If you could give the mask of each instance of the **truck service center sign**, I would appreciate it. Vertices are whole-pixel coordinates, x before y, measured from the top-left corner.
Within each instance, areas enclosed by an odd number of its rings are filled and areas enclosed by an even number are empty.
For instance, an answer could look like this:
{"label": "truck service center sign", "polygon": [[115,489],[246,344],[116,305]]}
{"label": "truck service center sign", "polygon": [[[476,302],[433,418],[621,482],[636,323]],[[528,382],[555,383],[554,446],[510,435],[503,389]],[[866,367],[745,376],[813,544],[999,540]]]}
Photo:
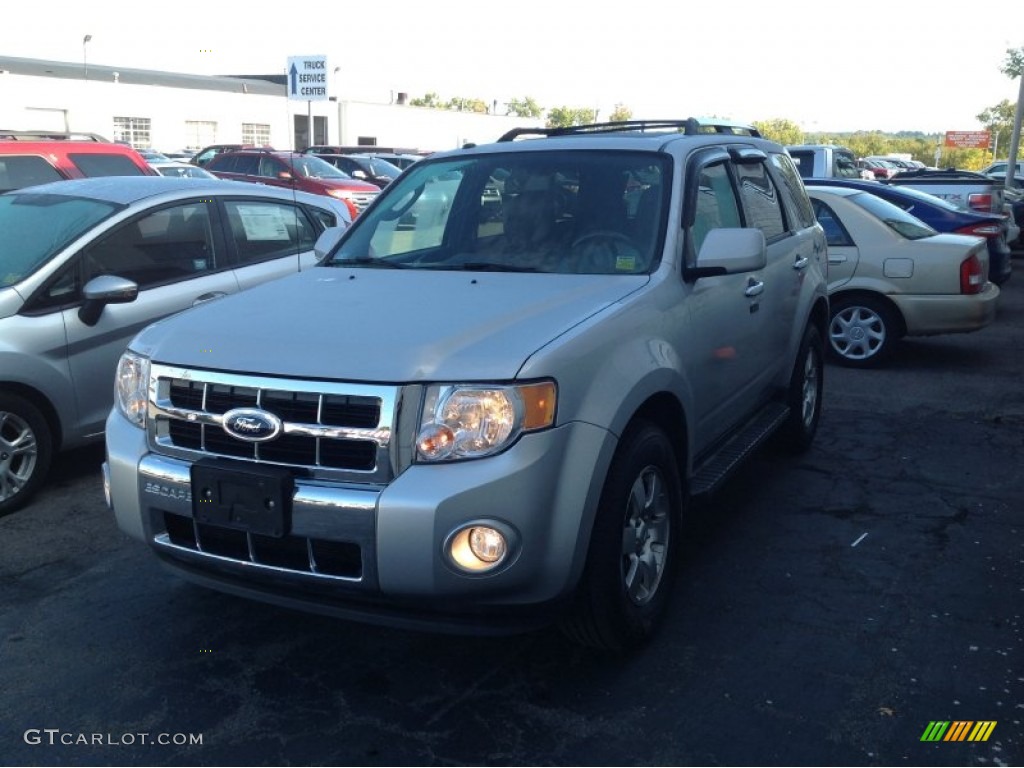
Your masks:
{"label": "truck service center sign", "polygon": [[945,134],[944,147],[988,149],[990,143],[990,133],[986,131],[947,131]]}
{"label": "truck service center sign", "polygon": [[320,101],[328,99],[327,57],[323,55],[297,56],[288,57],[287,64],[287,86],[288,100]]}

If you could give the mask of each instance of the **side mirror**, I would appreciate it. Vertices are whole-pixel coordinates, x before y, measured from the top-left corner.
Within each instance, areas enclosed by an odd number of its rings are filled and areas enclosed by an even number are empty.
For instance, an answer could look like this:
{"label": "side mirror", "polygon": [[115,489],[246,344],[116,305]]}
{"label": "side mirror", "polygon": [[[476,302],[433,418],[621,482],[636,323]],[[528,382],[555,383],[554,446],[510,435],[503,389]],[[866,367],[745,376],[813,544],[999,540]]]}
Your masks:
{"label": "side mirror", "polygon": [[139,289],[137,283],[122,277],[111,275],[101,275],[90,280],[83,288],[83,295],[85,300],[78,312],[79,319],[88,326],[92,326],[97,323],[104,307],[108,304],[130,303],[137,298]]}
{"label": "side mirror", "polygon": [[708,231],[697,257],[696,266],[687,271],[687,276],[694,279],[701,277],[746,272],[762,269],[767,265],[767,249],[763,231],[756,228],[720,228]]}
{"label": "side mirror", "polygon": [[293,174],[288,171],[281,171],[277,174],[277,178],[281,180],[288,181],[293,179]]}
{"label": "side mirror", "polygon": [[364,179],[368,178],[366,172],[360,169],[356,169],[351,172],[352,177],[359,179]]}
{"label": "side mirror", "polygon": [[336,247],[345,231],[345,227],[330,227],[320,234],[314,246],[314,253],[318,262],[323,260]]}

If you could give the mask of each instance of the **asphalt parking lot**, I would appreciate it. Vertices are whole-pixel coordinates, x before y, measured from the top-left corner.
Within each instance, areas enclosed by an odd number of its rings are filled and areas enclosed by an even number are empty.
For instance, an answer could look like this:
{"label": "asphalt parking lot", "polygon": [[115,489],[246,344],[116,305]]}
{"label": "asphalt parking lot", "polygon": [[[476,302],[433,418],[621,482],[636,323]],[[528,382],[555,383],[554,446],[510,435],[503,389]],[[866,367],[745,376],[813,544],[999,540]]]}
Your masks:
{"label": "asphalt parking lot", "polygon": [[[47,487],[28,508],[0,520],[0,753],[9,765],[914,765],[1019,765],[1024,759],[1024,666],[1021,649],[1024,577],[1024,262],[1017,258],[1018,275],[1005,285],[996,324],[976,334],[906,341],[889,367],[877,371],[826,369],[826,410],[815,447],[799,460],[759,456],[717,498],[697,511],[670,618],[655,641],[631,658],[609,658],[572,647],[552,631],[490,640],[400,632],[296,613],[193,587],[164,572],[145,547],[121,535],[102,501],[99,473],[102,449],[63,455]],[[996,723],[985,741],[921,741],[935,721]]]}

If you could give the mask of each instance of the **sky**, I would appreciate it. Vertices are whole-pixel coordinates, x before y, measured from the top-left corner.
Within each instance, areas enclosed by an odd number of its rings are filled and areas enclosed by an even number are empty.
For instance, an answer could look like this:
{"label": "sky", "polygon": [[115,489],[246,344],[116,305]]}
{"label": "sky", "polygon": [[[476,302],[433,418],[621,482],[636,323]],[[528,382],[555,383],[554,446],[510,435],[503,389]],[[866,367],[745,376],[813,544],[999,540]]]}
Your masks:
{"label": "sky", "polygon": [[625,105],[636,119],[711,116],[745,122],[787,118],[809,133],[865,130],[937,132],[980,129],[977,114],[1006,100],[1016,103],[1020,84],[1001,73],[1008,48],[1024,48],[1024,0],[988,0],[974,4],[916,0],[861,0],[834,4],[804,0],[734,0],[699,3],[694,0],[648,0],[642,3],[583,3],[572,0],[435,0],[431,3],[403,0],[341,1],[276,6],[226,0],[98,9],[91,3],[52,0],[45,8],[50,24],[40,24],[37,8],[22,4],[7,7],[0,35],[0,55],[206,75],[283,73],[289,56],[326,55],[332,94],[343,100],[389,101],[396,94],[475,98],[502,106],[511,99],[534,98],[542,108],[585,106],[607,119],[617,104]]}

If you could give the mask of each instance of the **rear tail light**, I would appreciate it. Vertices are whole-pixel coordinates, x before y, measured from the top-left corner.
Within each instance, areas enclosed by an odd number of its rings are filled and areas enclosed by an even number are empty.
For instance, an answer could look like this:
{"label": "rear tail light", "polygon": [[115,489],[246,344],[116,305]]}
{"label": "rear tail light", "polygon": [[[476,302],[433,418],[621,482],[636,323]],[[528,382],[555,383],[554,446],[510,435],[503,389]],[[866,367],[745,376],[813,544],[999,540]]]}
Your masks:
{"label": "rear tail light", "polygon": [[991,193],[973,193],[968,196],[968,204],[971,209],[986,212],[992,211],[993,198]]}
{"label": "rear tail light", "polygon": [[982,265],[980,259],[975,255],[971,255],[960,264],[960,293],[966,295],[977,294],[981,292],[986,281],[982,271]]}
{"label": "rear tail light", "polygon": [[985,223],[983,224],[971,224],[956,230],[955,234],[972,235],[982,237],[993,237],[1001,235],[1002,229],[999,225],[992,223]]}

